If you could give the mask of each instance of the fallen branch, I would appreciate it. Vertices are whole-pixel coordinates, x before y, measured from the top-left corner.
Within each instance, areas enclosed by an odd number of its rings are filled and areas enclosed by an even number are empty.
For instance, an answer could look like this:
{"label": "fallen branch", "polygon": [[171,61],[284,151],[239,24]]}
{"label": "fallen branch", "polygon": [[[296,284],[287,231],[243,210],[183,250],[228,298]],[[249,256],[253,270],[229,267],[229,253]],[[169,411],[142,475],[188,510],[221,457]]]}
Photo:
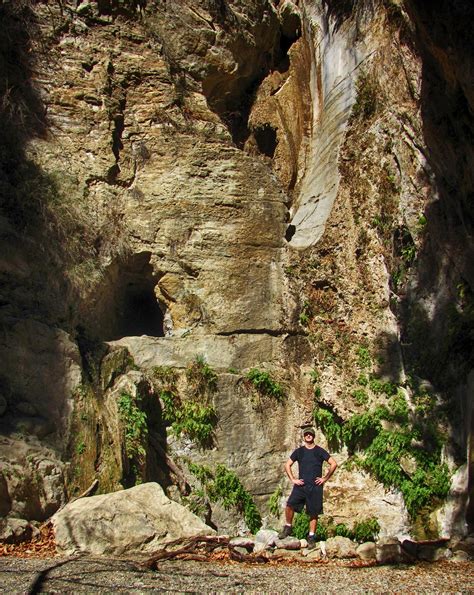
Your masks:
{"label": "fallen branch", "polygon": [[[164,544],[164,548],[158,552],[154,554],[147,560],[143,564],[144,567],[152,569],[156,567],[157,562],[173,559],[194,559],[204,561],[209,559],[209,554],[219,547],[226,546],[229,542],[229,538],[225,536],[198,536],[187,540],[187,542],[182,539],[175,540]],[[183,544],[181,548],[170,550],[166,548],[172,548],[180,544]]]}

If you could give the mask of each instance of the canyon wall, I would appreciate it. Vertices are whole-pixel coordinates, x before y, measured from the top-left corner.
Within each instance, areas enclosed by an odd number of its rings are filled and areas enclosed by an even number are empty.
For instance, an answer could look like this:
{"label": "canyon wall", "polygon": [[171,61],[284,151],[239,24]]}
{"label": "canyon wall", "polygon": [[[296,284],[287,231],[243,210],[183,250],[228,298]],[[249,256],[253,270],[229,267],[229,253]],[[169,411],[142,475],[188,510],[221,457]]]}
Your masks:
{"label": "canyon wall", "polygon": [[460,1],[455,18],[441,1],[438,13],[413,1],[247,1],[22,2],[0,6],[6,33],[1,43],[3,137],[0,144],[1,254],[0,486],[6,518],[45,519],[51,511],[98,480],[98,491],[106,492],[144,481],[159,481],[171,497],[186,502],[220,530],[244,531],[240,513],[206,497],[205,476],[224,465],[253,497],[266,525],[280,523],[269,497],[283,501],[291,488],[283,476],[283,463],[300,439],[300,427],[311,420],[318,427],[318,441],[333,452],[341,467],[327,486],[325,511],[337,524],[376,516],[383,534],[425,536],[465,534],[471,521],[472,460],[472,166],[472,44],[463,25],[472,8]]}

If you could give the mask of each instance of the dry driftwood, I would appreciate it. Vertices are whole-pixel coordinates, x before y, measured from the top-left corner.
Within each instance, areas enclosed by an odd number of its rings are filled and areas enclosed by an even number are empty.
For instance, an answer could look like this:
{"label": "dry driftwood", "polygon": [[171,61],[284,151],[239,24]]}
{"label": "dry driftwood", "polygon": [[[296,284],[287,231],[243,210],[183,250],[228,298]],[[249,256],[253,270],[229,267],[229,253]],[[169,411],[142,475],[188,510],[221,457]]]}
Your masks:
{"label": "dry driftwood", "polygon": [[[148,568],[156,568],[156,562],[173,559],[184,559],[205,560],[209,559],[209,554],[217,548],[228,545],[230,539],[226,536],[197,536],[188,540],[181,539],[175,540],[164,545],[163,549],[153,554],[149,559],[144,562],[144,566]],[[174,548],[179,545],[183,546],[176,549],[167,549]]]}

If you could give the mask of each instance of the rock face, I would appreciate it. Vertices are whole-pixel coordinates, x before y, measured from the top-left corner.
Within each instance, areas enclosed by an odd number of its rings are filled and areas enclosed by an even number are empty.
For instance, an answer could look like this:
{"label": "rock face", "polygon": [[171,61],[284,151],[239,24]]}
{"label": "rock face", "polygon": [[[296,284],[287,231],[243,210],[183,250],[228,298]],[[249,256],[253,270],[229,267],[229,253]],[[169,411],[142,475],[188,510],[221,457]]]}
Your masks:
{"label": "rock face", "polygon": [[[51,445],[68,464],[64,487],[57,463],[41,465],[39,483],[21,505],[20,488],[2,471],[0,475],[0,512],[30,518],[48,514],[68,496],[82,492],[97,478],[102,493],[139,481],[158,481],[177,498],[206,492],[185,462],[233,469],[266,516],[269,497],[277,488],[283,501],[291,486],[282,482],[282,464],[300,439],[299,427],[314,417],[321,431],[317,440],[347,466],[327,484],[325,510],[337,524],[377,516],[383,535],[465,533],[470,480],[468,464],[457,472],[472,444],[472,324],[473,299],[472,242],[472,94],[469,41],[464,27],[473,11],[468,2],[456,2],[455,19],[447,2],[441,2],[439,14],[416,0],[389,3],[286,0],[76,2],[66,0],[56,3],[3,3],[0,12],[7,42],[0,44],[0,115],[6,131],[0,140],[0,327],[0,432],[17,440],[26,435]],[[207,447],[191,437],[193,424],[177,423],[170,402],[211,408],[216,416]],[[218,375],[212,395],[197,392],[187,372],[198,355]],[[201,507],[221,528],[236,528],[242,519],[209,498]],[[257,392],[246,375],[253,369],[283,386],[284,399]],[[173,386],[155,382],[158,375],[176,378]],[[373,464],[384,456],[390,461],[386,467]]]}
{"label": "rock face", "polygon": [[57,545],[60,552],[67,555],[78,553],[115,555],[143,553],[156,551],[162,543],[175,539],[200,535],[209,535],[215,532],[184,507],[168,499],[159,485],[155,483],[146,483],[124,491],[81,499],[69,504],[53,517]]}

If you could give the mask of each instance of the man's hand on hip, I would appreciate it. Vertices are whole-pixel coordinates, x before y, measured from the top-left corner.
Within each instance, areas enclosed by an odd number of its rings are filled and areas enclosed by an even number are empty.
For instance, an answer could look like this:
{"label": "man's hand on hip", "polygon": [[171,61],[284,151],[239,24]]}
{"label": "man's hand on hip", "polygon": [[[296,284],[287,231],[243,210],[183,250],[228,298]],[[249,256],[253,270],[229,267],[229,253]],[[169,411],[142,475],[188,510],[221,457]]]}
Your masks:
{"label": "man's hand on hip", "polygon": [[322,485],[328,480],[324,477],[317,477],[315,480],[315,484],[318,485]]}
{"label": "man's hand on hip", "polygon": [[304,480],[300,479],[293,479],[292,481],[294,485],[298,485],[300,486],[304,485]]}

